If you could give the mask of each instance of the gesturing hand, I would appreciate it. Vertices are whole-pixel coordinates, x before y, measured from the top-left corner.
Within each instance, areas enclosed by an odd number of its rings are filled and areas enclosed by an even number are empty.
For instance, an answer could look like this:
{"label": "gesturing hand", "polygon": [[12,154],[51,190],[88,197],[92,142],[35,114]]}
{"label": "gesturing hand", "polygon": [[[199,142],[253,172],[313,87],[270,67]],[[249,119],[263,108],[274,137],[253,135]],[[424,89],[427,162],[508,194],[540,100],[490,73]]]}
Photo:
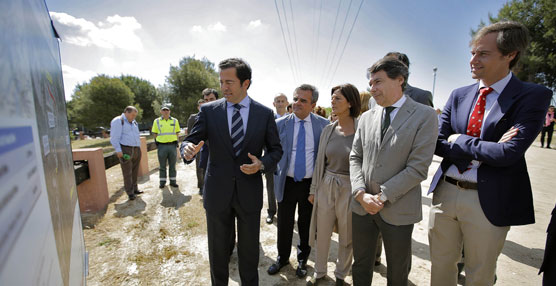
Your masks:
{"label": "gesturing hand", "polygon": [[200,141],[199,144],[196,145],[190,142],[188,142],[186,146],[184,148],[184,156],[187,161],[191,161],[194,157],[200,150],[204,144],[204,141]]}
{"label": "gesturing hand", "polygon": [[515,127],[511,127],[508,131],[506,131],[498,142],[499,143],[504,143],[509,141],[518,133],[519,129]]}
{"label": "gesturing hand", "polygon": [[262,163],[257,157],[252,155],[249,153],[248,152],[248,156],[252,161],[254,163],[250,164],[244,164],[240,166],[240,170],[244,173],[248,175],[254,174],[255,173],[260,170]]}

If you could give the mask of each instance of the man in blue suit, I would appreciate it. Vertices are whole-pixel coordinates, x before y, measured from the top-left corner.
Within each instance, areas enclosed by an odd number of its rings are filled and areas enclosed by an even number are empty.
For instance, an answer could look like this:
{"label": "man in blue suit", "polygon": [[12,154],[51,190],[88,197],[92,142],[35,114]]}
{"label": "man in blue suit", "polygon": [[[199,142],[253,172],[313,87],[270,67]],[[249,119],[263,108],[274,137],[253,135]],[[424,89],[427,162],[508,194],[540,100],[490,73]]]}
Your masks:
{"label": "man in blue suit", "polygon": [[308,242],[312,205],[308,200],[309,192],[315,159],[317,154],[321,130],[330,123],[327,119],[311,113],[318,99],[318,91],[313,85],[304,84],[295,89],[293,99],[293,113],[276,120],[281,145],[284,151],[283,155],[278,164],[274,177],[274,189],[278,206],[278,236],[277,240],[278,256],[277,261],[268,268],[267,272],[271,275],[278,273],[282,267],[289,264],[296,206],[298,207],[298,228],[300,240],[298,246],[298,253],[297,258],[299,263],[296,274],[300,279],[307,275],[306,264],[311,249]]}
{"label": "man in blue suit", "polygon": [[[241,59],[231,58],[219,63],[221,88],[224,98],[203,105],[191,132],[182,145],[181,154],[187,161],[191,161],[201,148],[205,140],[209,141],[209,157],[206,171],[203,195],[203,201],[206,212],[209,257],[212,285],[227,285],[229,277],[229,260],[235,229],[235,221],[237,217],[238,259],[241,285],[258,285],[260,214],[263,203],[263,186],[261,172],[273,172],[282,154],[282,151],[272,110],[253,100],[246,94],[251,82],[251,70],[248,64]],[[265,155],[261,156],[264,147],[266,150]]]}
{"label": "man in blue suit", "polygon": [[541,130],[544,117],[552,95],[550,90],[542,86],[518,80],[510,71],[527,47],[528,31],[523,25],[513,22],[499,22],[483,28],[477,32],[471,42],[471,76],[479,82],[453,91],[440,118],[438,139],[435,154],[444,158],[434,177],[429,192],[434,192],[429,221],[429,240],[432,266],[431,271],[431,285],[457,285],[457,265],[464,244],[466,285],[493,285],[496,263],[511,225],[522,225],[535,223],[531,187],[524,155]]}

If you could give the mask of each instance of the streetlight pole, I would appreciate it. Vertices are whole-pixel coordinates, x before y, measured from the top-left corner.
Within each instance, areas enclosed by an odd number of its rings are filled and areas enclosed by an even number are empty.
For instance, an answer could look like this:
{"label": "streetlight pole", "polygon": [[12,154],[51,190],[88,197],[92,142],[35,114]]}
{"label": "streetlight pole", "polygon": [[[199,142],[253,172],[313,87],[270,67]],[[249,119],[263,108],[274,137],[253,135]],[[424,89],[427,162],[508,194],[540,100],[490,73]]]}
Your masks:
{"label": "streetlight pole", "polygon": [[437,67],[433,67],[433,82],[432,95],[434,99],[435,89],[436,78],[437,72]]}

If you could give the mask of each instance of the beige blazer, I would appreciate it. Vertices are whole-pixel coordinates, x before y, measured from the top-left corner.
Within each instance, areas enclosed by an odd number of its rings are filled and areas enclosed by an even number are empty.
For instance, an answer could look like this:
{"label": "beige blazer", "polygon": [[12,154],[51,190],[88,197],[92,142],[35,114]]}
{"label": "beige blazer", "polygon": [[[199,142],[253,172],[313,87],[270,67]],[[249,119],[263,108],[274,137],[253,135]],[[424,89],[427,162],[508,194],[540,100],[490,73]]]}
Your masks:
{"label": "beige blazer", "polygon": [[398,111],[381,142],[381,128],[383,107],[376,105],[361,116],[350,155],[350,176],[352,188],[352,201],[351,208],[356,214],[363,215],[368,214],[354,197],[359,189],[365,189],[366,193],[377,194],[381,189],[388,199],[384,207],[379,213],[384,221],[393,225],[407,225],[416,223],[422,219],[421,198],[421,188],[420,183],[427,178],[428,168],[431,163],[436,144],[438,133],[438,120],[434,110],[427,106],[417,103],[407,96],[405,101]]}
{"label": "beige blazer", "polygon": [[[323,181],[326,167],[326,163],[325,152],[332,133],[337,126],[339,121],[334,121],[336,122],[330,124],[323,128],[319,142],[319,146],[313,172],[312,181],[310,188],[310,194],[315,195],[311,218],[309,238],[309,244],[314,247],[314,243],[316,239],[317,225],[317,217],[318,201],[317,197],[319,194],[320,185]],[[355,119],[354,124],[354,129],[357,130],[358,123],[359,119]],[[349,241],[346,241],[344,246],[351,243],[351,238],[349,238]]]}

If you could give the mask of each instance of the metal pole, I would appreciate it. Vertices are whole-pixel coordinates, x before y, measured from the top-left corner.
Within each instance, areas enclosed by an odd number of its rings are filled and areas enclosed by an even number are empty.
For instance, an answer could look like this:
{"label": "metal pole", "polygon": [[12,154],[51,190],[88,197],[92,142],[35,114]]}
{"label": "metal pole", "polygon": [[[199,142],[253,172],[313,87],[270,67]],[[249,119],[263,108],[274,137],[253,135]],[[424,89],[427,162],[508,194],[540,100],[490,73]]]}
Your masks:
{"label": "metal pole", "polygon": [[432,95],[434,99],[435,90],[435,86],[437,71],[437,67],[433,67],[433,82]]}

